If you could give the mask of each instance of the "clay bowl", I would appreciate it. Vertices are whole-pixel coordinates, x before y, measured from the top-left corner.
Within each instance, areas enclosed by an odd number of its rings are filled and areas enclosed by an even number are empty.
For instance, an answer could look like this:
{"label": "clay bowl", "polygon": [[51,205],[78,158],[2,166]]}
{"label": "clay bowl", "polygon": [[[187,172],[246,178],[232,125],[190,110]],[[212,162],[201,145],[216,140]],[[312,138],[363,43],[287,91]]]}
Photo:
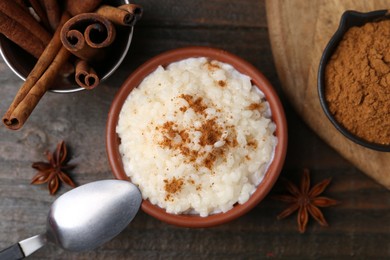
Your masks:
{"label": "clay bowl", "polygon": [[352,141],[367,148],[379,151],[390,152],[390,145],[385,145],[369,142],[353,134],[340,124],[334,117],[330,111],[325,96],[325,70],[328,62],[348,29],[355,26],[363,26],[365,23],[377,21],[383,19],[389,19],[388,10],[379,10],[371,12],[364,13],[353,11],[347,11],[342,15],[338,29],[332,37],[325,48],[322,56],[320,60],[318,75],[318,80],[317,84],[319,97],[322,108],[327,117],[339,132]]}
{"label": "clay bowl", "polygon": [[[92,65],[99,76],[101,82],[103,81],[113,74],[123,61],[129,49],[132,38],[133,31],[133,27],[129,27],[125,28],[116,26],[117,32],[115,41],[109,48],[110,55],[102,61]],[[8,66],[17,76],[23,80],[25,80],[36,63],[36,59],[25,51],[2,35],[0,33],[0,53],[5,62]],[[50,90],[51,92],[60,93],[71,93],[85,89],[79,86],[78,86],[74,79],[74,74],[72,74],[67,77],[58,77],[57,81],[53,85]],[[104,0],[103,3],[108,5],[117,6],[129,3],[129,0]]]}
{"label": "clay bowl", "polygon": [[245,61],[238,57],[225,51],[206,47],[187,47],[166,52],[153,58],[141,66],[128,77],[116,95],[111,106],[108,116],[106,135],[106,142],[108,157],[113,173],[116,178],[125,180],[129,179],[124,170],[122,164],[121,156],[118,147],[120,143],[120,139],[117,135],[115,130],[118,122],[118,116],[125,101],[131,91],[140,84],[143,79],[152,72],[160,65],[165,66],[173,62],[192,57],[204,57],[230,64],[243,74],[250,76],[254,84],[258,86],[265,95],[270,105],[273,120],[277,126],[276,135],[278,139],[278,143],[275,149],[275,155],[262,181],[254,193],[247,202],[241,205],[235,205],[231,210],[224,213],[213,214],[206,217],[185,214],[177,215],[168,213],[163,209],[150,203],[148,200],[144,200],[141,207],[144,212],[164,222],[175,225],[185,227],[208,227],[218,225],[232,220],[246,213],[254,207],[265,197],[272,187],[277,179],[282,168],[286,154],[287,142],[287,126],[285,116],[282,105],[275,91],[271,85],[261,72]]}

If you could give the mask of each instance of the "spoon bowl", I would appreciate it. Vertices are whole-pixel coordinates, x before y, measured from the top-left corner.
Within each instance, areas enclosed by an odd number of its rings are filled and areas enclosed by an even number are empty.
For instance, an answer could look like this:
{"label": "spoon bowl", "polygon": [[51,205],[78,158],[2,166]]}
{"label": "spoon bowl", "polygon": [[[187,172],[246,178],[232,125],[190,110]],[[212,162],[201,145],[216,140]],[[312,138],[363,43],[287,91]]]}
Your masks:
{"label": "spoon bowl", "polygon": [[138,212],[142,200],[141,193],[135,185],[127,181],[115,180],[102,180],[83,185],[68,192],[59,197],[52,205],[47,218],[47,229],[45,234],[38,235],[24,240],[0,252],[0,259],[19,259],[28,256],[44,245],[48,241],[56,244],[65,250],[78,252],[91,250],[107,242],[116,236],[125,229]]}
{"label": "spoon bowl", "polygon": [[104,180],[91,183],[81,186],[64,194],[55,201],[51,207],[47,221],[47,238],[55,243],[64,249],[71,251],[87,251],[95,248],[110,240],[120,233],[131,221],[135,217],[142,200],[140,193],[137,187],[129,182],[125,181],[109,180]]}

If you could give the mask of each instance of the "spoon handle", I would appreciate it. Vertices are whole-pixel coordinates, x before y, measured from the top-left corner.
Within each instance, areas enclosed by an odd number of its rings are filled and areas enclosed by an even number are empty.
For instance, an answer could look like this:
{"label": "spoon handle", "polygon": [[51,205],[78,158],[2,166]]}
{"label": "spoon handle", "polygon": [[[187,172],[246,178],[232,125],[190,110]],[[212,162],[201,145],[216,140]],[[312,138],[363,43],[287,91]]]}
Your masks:
{"label": "spoon handle", "polygon": [[25,257],[25,256],[20,246],[19,247],[19,243],[17,243],[1,251],[0,252],[0,259],[12,260],[21,259]]}
{"label": "spoon handle", "polygon": [[0,259],[9,260],[13,260],[25,258],[46,244],[46,239],[44,234],[40,234],[26,239],[19,242],[1,251],[0,252]]}

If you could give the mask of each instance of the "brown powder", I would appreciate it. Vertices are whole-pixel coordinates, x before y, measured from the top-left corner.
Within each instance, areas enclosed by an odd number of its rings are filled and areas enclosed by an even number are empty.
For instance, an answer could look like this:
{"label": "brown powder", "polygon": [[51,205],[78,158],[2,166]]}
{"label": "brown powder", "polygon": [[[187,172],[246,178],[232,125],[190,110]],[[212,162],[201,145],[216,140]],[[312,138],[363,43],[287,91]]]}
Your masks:
{"label": "brown powder", "polygon": [[189,107],[193,109],[195,113],[202,114],[204,114],[204,110],[208,108],[207,107],[204,103],[203,105],[203,99],[200,97],[199,97],[195,99],[192,95],[184,94],[183,94],[179,96],[187,101],[189,105]]}
{"label": "brown powder", "polygon": [[164,147],[171,148],[174,146],[172,138],[173,139],[175,136],[175,130],[173,130],[174,123],[171,121],[167,121],[160,127],[156,126],[156,128],[154,129],[158,130],[162,129],[163,134],[164,133],[162,142],[160,142],[160,145]]}
{"label": "brown powder", "polygon": [[209,71],[214,71],[220,69],[220,66],[219,65],[214,62],[216,61],[207,61],[205,65],[206,65]]}
{"label": "brown powder", "polygon": [[[187,129],[183,129],[177,124],[171,121],[166,121],[161,125],[154,128],[162,134],[162,140],[158,142],[161,147],[176,151],[184,157],[186,163],[190,163],[194,165],[195,168],[202,166],[212,170],[212,167],[219,158],[223,160],[227,149],[231,147],[235,147],[239,144],[236,139],[236,132],[234,126],[226,126],[230,133],[228,137],[226,138],[224,146],[217,148],[213,148],[211,152],[208,152],[193,150],[190,145],[194,142],[190,139],[189,131],[199,131],[201,135],[198,143],[201,147],[212,146],[222,138],[223,129],[224,128],[217,123],[216,118],[210,119],[206,119],[207,115],[204,111],[208,108],[203,102],[202,98],[195,98],[192,96],[187,94],[183,94],[178,97],[185,99],[188,103],[190,107],[204,119],[201,126],[197,128],[193,126]],[[187,110],[187,107],[181,107],[177,110],[183,113]],[[180,139],[176,138],[180,135]]]}
{"label": "brown powder", "polygon": [[256,103],[252,103],[246,108],[249,110],[262,110],[264,106],[262,105],[264,104]]}
{"label": "brown powder", "polygon": [[183,186],[184,182],[182,178],[177,179],[174,177],[170,180],[164,180],[165,185],[164,186],[164,190],[165,190],[167,194],[165,199],[166,201],[171,200],[172,200],[172,195],[180,192]]}
{"label": "brown powder", "polygon": [[222,132],[220,128],[216,122],[215,119],[211,119],[204,122],[200,128],[198,129],[202,134],[199,143],[201,146],[212,145],[220,139],[222,135]]}
{"label": "brown powder", "polygon": [[233,147],[237,147],[238,145],[237,137],[237,133],[234,127],[228,127],[230,132],[229,137],[225,140],[227,145]]}
{"label": "brown powder", "polygon": [[[156,127],[156,131],[157,130],[161,128],[161,131],[163,135],[163,140],[159,143],[161,147],[172,149],[180,150],[181,153],[187,157],[195,157],[198,155],[191,150],[186,146],[186,144],[191,142],[191,138],[190,140],[189,135],[185,130],[178,130],[178,125],[171,121],[167,121],[160,127]],[[176,143],[172,140],[178,135],[180,136],[182,141],[180,143]],[[190,159],[190,161],[194,161],[194,159]]]}
{"label": "brown powder", "polygon": [[225,87],[226,85],[226,81],[220,80],[219,79],[218,84],[220,87]]}
{"label": "brown powder", "polygon": [[247,144],[248,146],[254,148],[252,149],[256,150],[258,145],[256,140],[251,140],[247,142]]}
{"label": "brown powder", "polygon": [[174,138],[176,136],[176,132],[178,131],[173,130],[172,126],[172,122],[167,122],[165,128],[166,130],[167,128],[167,133],[170,138]]}
{"label": "brown powder", "polygon": [[335,119],[348,130],[357,136],[370,142],[381,144],[390,144],[390,20],[385,20],[374,23],[368,23],[361,27],[353,27],[347,31],[335,52],[327,65],[325,73],[325,94],[329,107],[330,112],[334,115]]}
{"label": "brown powder", "polygon": [[203,160],[203,166],[211,170],[215,162],[218,158],[225,158],[225,150],[220,148],[218,149],[216,149],[209,153],[208,152],[206,156]]}

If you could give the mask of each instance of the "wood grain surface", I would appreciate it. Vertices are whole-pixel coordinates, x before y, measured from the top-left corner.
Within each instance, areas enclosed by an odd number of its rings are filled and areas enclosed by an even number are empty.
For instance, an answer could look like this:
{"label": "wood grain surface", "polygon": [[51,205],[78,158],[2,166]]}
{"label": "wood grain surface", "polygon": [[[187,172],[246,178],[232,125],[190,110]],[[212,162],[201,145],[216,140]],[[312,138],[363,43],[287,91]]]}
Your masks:
{"label": "wood grain surface", "polygon": [[343,156],[364,172],[386,187],[390,189],[390,153],[380,152],[369,149],[354,143],[339,133],[327,118],[321,108],[317,92],[317,75],[320,58],[325,47],[331,37],[337,29],[342,13],[347,10],[354,10],[363,12],[384,9],[389,9],[390,1],[382,0],[375,1],[353,0],[317,0],[313,1],[295,0],[286,1],[280,0],[267,0],[266,6],[270,37],[275,63],[284,92],[296,110],[313,130]]}
{"label": "wood grain surface", "polygon": [[[164,51],[191,45],[202,45],[225,49],[247,60],[263,72],[279,93],[286,111],[289,129],[289,145],[286,161],[281,176],[295,182],[299,181],[303,168],[310,168],[313,184],[332,176],[332,183],[323,195],[342,201],[339,206],[322,209],[330,227],[322,227],[311,219],[305,234],[298,234],[295,214],[281,222],[275,218],[287,205],[272,199],[272,195],[283,193],[285,189],[279,181],[266,199],[247,214],[229,223],[216,227],[204,229],[187,229],[168,225],[140,212],[129,226],[115,239],[93,251],[79,253],[67,252],[50,243],[28,259],[243,259],[293,258],[298,259],[344,259],[354,256],[360,259],[385,259],[390,257],[390,192],[357,169],[326,144],[301,120],[282,91],[273,60],[267,25],[264,1],[254,0],[233,1],[221,0],[180,1],[176,0],[140,0],[136,2],[144,7],[144,16],[135,29],[132,45],[124,62],[110,78],[94,90],[65,95],[47,92],[21,131],[12,132],[0,126],[0,249],[26,238],[44,232],[47,213],[52,202],[70,188],[63,185],[55,196],[49,196],[46,186],[28,184],[36,171],[30,167],[32,162],[45,159],[44,150],[54,149],[58,141],[65,140],[70,148],[71,163],[78,165],[70,174],[78,185],[97,180],[113,178],[107,160],[105,148],[105,124],[110,104],[123,81],[136,68],[152,57]],[[0,58],[0,115],[4,113],[22,82],[10,70]],[[296,16],[301,17],[303,12],[297,11]],[[302,10],[308,8],[303,4]]]}

